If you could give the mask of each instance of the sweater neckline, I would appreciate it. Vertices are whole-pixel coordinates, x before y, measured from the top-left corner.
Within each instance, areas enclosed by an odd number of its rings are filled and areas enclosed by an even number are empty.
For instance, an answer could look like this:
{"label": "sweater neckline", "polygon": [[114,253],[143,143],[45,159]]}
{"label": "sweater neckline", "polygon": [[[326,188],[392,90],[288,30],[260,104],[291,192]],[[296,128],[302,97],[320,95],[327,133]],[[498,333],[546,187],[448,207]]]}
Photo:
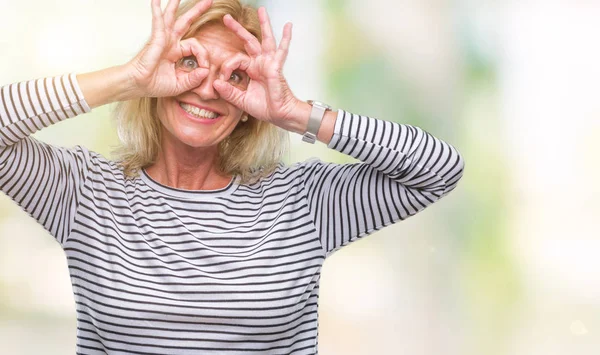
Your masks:
{"label": "sweater neckline", "polygon": [[140,177],[149,187],[158,192],[164,194],[176,197],[190,199],[222,197],[231,195],[239,186],[239,179],[236,175],[232,178],[228,185],[222,188],[213,190],[191,190],[175,188],[162,184],[156,181],[147,173],[145,169],[141,169]]}

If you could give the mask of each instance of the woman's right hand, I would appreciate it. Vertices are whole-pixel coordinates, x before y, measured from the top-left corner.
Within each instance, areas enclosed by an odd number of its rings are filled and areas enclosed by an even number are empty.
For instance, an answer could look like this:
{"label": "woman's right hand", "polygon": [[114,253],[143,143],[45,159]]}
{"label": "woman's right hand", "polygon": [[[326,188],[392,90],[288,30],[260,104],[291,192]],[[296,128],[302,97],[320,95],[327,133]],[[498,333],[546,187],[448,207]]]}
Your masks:
{"label": "woman's right hand", "polygon": [[[181,39],[194,20],[208,9],[212,4],[212,0],[201,0],[192,8],[177,19],[176,14],[180,0],[170,0],[163,14],[160,5],[160,0],[152,0],[152,11],[153,15],[151,39],[145,46],[132,60],[125,64],[90,73],[78,74],[77,79],[85,100],[90,108],[94,108],[117,101],[125,101],[143,97],[157,97],[176,96],[197,86],[208,76],[208,56],[205,49],[195,38]],[[191,71],[178,67],[180,60],[188,56],[195,56],[199,67]]]}
{"label": "woman's right hand", "polygon": [[[200,85],[209,73],[207,54],[203,46],[194,38],[181,40],[193,21],[207,10],[212,4],[212,0],[201,0],[184,14],[176,19],[176,13],[179,6],[180,0],[169,0],[166,9],[162,13],[160,0],[152,0],[152,34],[150,40],[140,52],[129,62],[125,66],[131,83],[133,87],[131,96],[138,97],[158,97],[175,96]],[[200,67],[192,71],[176,69],[180,60],[189,56],[195,56]]]}

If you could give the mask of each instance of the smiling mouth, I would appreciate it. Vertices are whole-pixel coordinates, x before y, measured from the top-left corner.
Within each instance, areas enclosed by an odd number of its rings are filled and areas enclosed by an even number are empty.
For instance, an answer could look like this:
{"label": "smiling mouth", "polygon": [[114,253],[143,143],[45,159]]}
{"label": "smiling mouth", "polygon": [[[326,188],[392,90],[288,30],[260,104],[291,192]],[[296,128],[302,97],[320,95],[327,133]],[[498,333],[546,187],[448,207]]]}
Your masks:
{"label": "smiling mouth", "polygon": [[181,102],[179,104],[182,109],[191,115],[198,118],[205,119],[215,119],[217,118],[221,115],[215,112],[203,109]]}

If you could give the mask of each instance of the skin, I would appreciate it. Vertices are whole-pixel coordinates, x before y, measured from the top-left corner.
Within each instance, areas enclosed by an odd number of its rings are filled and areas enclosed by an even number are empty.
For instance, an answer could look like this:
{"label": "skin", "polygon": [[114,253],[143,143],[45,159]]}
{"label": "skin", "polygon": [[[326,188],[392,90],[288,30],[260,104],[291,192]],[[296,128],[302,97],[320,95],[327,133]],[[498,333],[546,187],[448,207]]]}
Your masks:
{"label": "skin", "polygon": [[[202,29],[192,38],[182,40],[183,35],[193,21],[210,7],[212,0],[201,1],[179,18],[174,17],[180,0],[170,0],[164,12],[160,8],[160,0],[152,0],[152,37],[143,50],[127,64],[77,76],[78,81],[87,102],[92,108],[116,101],[147,97],[159,97],[158,115],[163,127],[163,140],[157,161],[145,170],[153,179],[164,185],[189,190],[210,190],[225,187],[233,178],[220,173],[217,168],[219,143],[231,133],[244,113],[292,132],[304,134],[312,106],[294,97],[282,72],[292,37],[292,24],[285,24],[281,43],[277,46],[266,10],[262,7],[258,11],[263,37],[262,44],[228,14],[223,19],[223,25],[209,26]],[[217,112],[221,115],[215,122],[196,122],[178,107],[181,101]],[[329,111],[324,118],[316,139],[327,144],[331,140],[337,113]],[[181,66],[181,59],[194,56],[198,61]],[[236,73],[248,75],[242,83],[238,81]]]}
{"label": "skin", "polygon": [[[231,71],[226,67],[228,60],[239,54],[245,54],[243,41],[227,28],[219,25],[210,25],[202,28],[194,37],[204,47],[202,60],[198,60],[194,57],[186,58],[185,63],[191,67],[199,67],[202,62],[210,72],[200,85],[177,96],[158,98],[157,113],[162,125],[162,143],[156,163],[146,169],[147,173],[156,180],[170,186],[182,186],[193,190],[195,182],[204,180],[204,189],[217,189],[227,185],[233,177],[221,174],[216,168],[218,161],[218,144],[229,136],[239,123],[244,112],[239,108],[221,97],[213,85],[216,80],[225,75],[223,71]],[[187,115],[180,106],[181,102],[203,109],[219,113],[219,118],[212,120],[198,120]],[[229,75],[229,83],[240,90],[246,90],[250,79],[243,71],[232,71]]]}

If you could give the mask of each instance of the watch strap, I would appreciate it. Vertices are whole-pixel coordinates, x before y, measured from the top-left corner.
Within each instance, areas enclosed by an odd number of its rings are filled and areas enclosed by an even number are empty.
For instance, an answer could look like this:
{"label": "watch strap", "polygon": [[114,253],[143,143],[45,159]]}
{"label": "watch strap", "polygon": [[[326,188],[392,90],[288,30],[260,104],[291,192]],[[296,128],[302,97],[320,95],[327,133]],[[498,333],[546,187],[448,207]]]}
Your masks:
{"label": "watch strap", "polygon": [[321,125],[324,116],[326,111],[331,110],[331,108],[325,104],[315,101],[309,100],[308,102],[312,107],[306,131],[303,136],[302,140],[309,143],[314,144],[316,141],[317,135]]}

